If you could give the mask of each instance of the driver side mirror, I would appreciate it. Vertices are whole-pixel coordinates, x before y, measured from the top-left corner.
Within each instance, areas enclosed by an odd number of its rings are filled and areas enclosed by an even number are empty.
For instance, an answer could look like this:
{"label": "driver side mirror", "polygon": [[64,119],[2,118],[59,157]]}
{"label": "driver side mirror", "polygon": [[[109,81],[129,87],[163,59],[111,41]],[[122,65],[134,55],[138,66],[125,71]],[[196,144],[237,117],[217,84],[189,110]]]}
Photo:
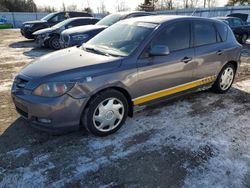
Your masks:
{"label": "driver side mirror", "polygon": [[164,56],[170,54],[170,50],[169,50],[168,46],[164,45],[157,45],[153,46],[150,50],[149,54],[151,55],[149,56]]}

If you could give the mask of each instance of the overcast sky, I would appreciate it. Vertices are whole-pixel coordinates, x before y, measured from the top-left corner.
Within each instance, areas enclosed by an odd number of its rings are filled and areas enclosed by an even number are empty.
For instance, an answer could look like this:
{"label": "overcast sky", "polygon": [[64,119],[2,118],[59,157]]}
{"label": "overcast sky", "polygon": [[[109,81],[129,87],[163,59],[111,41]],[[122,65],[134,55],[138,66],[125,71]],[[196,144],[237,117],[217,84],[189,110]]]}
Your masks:
{"label": "overcast sky", "polygon": [[[94,11],[95,13],[96,11],[97,13],[98,7],[100,7],[101,2],[104,2],[106,7],[107,11],[111,12],[115,12],[115,7],[118,1],[122,2],[122,1],[126,2],[126,6],[127,6],[132,10],[134,10],[138,5],[144,1],[145,0],[125,0],[127,1],[121,0],[34,0],[39,6],[50,5],[48,6],[53,6],[58,9],[60,9],[62,6],[63,2],[64,2],[66,6],[73,4],[77,5],[78,7],[78,9],[83,9],[84,7],[88,7],[88,3],[90,6]],[[219,6],[223,6],[226,4],[227,0],[215,0],[218,7]]]}

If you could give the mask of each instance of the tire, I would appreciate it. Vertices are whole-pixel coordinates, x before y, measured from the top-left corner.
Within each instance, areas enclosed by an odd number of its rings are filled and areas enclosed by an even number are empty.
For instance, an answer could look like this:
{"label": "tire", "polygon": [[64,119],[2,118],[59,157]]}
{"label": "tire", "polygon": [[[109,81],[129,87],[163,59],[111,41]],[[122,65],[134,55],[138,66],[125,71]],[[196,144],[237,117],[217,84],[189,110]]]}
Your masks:
{"label": "tire", "polygon": [[44,48],[50,48],[50,45],[48,40],[47,39],[44,43]]}
{"label": "tire", "polygon": [[240,42],[241,44],[245,44],[248,38],[248,36],[245,32],[241,37]]}
{"label": "tire", "polygon": [[[223,67],[216,80],[211,89],[212,91],[216,93],[220,93],[222,94],[227,92],[231,87],[233,83],[235,76],[236,71],[236,67],[231,63],[228,63]],[[223,82],[224,79],[224,84]]]}
{"label": "tire", "polygon": [[109,89],[102,92],[101,92],[93,97],[84,111],[82,115],[82,123],[86,129],[87,131],[96,136],[107,136],[114,133],[119,130],[126,120],[126,119],[128,115],[128,108],[129,110],[128,102],[126,98],[122,93],[118,91],[113,89]]}
{"label": "tire", "polygon": [[61,48],[59,40],[59,36],[52,36],[49,40],[49,46],[51,49],[58,50]]}

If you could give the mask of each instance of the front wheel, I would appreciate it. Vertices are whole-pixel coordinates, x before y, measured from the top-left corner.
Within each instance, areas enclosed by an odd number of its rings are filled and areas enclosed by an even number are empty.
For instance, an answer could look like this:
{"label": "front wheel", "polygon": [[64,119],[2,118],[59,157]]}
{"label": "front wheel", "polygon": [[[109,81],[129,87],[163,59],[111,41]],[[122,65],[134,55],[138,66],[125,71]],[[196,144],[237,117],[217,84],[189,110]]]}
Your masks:
{"label": "front wheel", "polygon": [[59,40],[59,36],[52,36],[49,40],[49,46],[51,49],[58,50],[61,48]]}
{"label": "front wheel", "polygon": [[236,69],[234,65],[230,63],[224,66],[217,79],[213,85],[211,90],[217,93],[224,93],[228,91],[231,87],[235,77]]}
{"label": "front wheel", "polygon": [[128,113],[128,104],[127,100],[123,94],[118,91],[111,89],[102,92],[93,97],[89,103],[82,116],[82,122],[85,127],[88,131],[94,135],[99,136],[106,136],[111,134],[119,130],[124,123],[127,117]]}

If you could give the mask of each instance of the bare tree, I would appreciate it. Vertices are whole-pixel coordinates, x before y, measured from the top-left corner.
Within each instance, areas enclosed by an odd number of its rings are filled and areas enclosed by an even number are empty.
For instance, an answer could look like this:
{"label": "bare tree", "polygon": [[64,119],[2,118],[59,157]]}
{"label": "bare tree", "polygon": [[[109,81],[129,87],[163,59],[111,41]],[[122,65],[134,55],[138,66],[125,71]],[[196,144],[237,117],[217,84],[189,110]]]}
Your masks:
{"label": "bare tree", "polygon": [[72,4],[67,6],[67,11],[76,11],[77,9],[77,5],[76,4]]}
{"label": "bare tree", "polygon": [[98,13],[104,14],[107,13],[106,6],[103,0],[100,2],[100,6],[96,8],[98,9]]}
{"label": "bare tree", "polygon": [[159,0],[161,1],[157,1],[155,4],[155,10],[170,10],[174,9],[174,5],[173,0]]}
{"label": "bare tree", "polygon": [[64,1],[62,4],[62,11],[66,12],[64,11],[66,11],[66,7]]}
{"label": "bare tree", "polygon": [[129,9],[124,0],[116,0],[116,11],[119,12],[124,11],[128,11]]}

